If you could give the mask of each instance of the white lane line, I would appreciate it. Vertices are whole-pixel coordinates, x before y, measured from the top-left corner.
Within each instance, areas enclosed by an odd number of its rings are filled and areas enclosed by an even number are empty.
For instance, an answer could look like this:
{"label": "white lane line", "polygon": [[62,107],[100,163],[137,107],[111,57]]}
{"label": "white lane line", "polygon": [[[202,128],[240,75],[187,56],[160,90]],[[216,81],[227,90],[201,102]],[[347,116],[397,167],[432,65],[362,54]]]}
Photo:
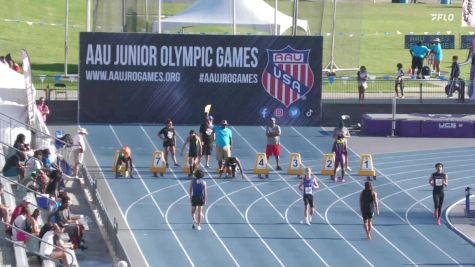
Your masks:
{"label": "white lane line", "polygon": [[[432,194],[428,196],[423,198],[419,200],[414,203],[406,210],[405,215],[406,219],[413,230],[420,234],[425,240],[436,248],[451,260],[459,266],[463,265],[449,255],[448,253],[433,242],[421,232],[410,222],[408,214],[417,204],[419,204],[424,207],[426,208],[428,207],[421,202],[432,197]],[[467,185],[463,185],[455,188],[453,189],[462,188],[466,186]]]}
{"label": "white lane line", "polygon": [[[144,254],[126,218],[124,215],[122,210],[115,196],[114,192],[111,187],[110,188],[109,182],[107,179],[103,179],[106,181],[104,181],[113,198],[116,205],[126,225],[127,229],[127,231],[129,231],[131,236],[135,243],[136,247],[141,255],[147,266],[150,266],[147,259]],[[104,175],[104,172],[96,157],[94,153],[91,153],[101,173]],[[91,152],[95,151],[94,150],[87,140],[87,138],[85,138],[86,145],[88,146],[91,151]],[[124,249],[128,259],[131,259],[128,253],[127,249]]]}
{"label": "white lane line", "polygon": [[[424,155],[440,155],[457,153],[461,153],[470,152],[475,154],[475,149],[472,147],[468,148],[464,148],[464,150],[460,151],[460,149],[456,149],[448,151],[446,150],[454,148],[451,148],[445,149],[441,151],[439,150],[432,150],[412,151],[408,152],[404,155],[384,156],[387,155],[389,154],[378,154],[374,156],[380,158],[381,156],[380,160],[392,159],[414,157],[420,157],[420,155],[421,151]],[[430,151],[435,151],[433,152],[428,152]]]}
{"label": "white lane line", "polygon": [[[416,203],[412,204],[414,205],[420,201],[417,199],[411,194],[397,183],[396,183],[386,175],[380,171],[381,170],[375,168],[375,172],[376,171],[383,175],[387,179],[395,185],[402,191],[412,198]],[[445,255],[454,262],[459,265],[460,265],[460,263],[454,259],[439,247],[434,243],[430,241],[429,243],[431,244]],[[424,234],[419,231],[408,221],[408,223],[411,227],[414,230],[425,239],[429,240]],[[358,157],[360,157],[358,154],[353,151],[354,150],[348,149],[352,152]],[[430,211],[431,211],[428,207],[422,204],[421,205],[423,206]],[[408,219],[407,216],[407,210],[406,213],[406,220]],[[309,141],[309,143],[313,144]]]}
{"label": "white lane line", "polygon": [[[377,233],[391,246],[410,262],[414,265],[417,266],[417,264],[407,255],[402,251],[387,238],[378,230],[374,226],[373,230]],[[351,210],[359,217],[361,218],[361,215],[354,209],[342,199],[333,190],[330,190],[336,197],[340,198],[334,202],[340,201]],[[313,147],[322,154],[326,154],[316,146],[306,137],[301,133],[298,131],[293,127],[290,127],[303,138]],[[325,213],[325,217],[327,218],[327,214],[328,208]],[[358,185],[362,187],[362,185],[358,183]],[[351,175],[349,176],[353,179],[354,179]]]}
{"label": "white lane line", "polygon": [[[371,266],[374,266],[371,262],[348,241],[332,224],[328,224],[340,237],[343,240],[363,259]],[[276,172],[274,168],[270,165],[269,165],[272,170],[278,175],[281,180],[287,184],[287,186],[291,188],[297,195],[301,196],[302,194],[295,189],[294,186],[290,185],[280,174],[280,173]],[[254,152],[257,153],[257,151],[254,146],[251,145],[246,138],[243,137],[240,133],[235,127],[232,127],[241,139],[243,139]],[[321,219],[325,221],[325,218],[317,211],[316,210],[316,214],[321,217]],[[292,228],[296,233],[300,235],[300,233],[294,228]],[[280,145],[290,153],[282,144]],[[310,245],[306,245],[311,247],[312,250],[314,248],[310,246]],[[328,190],[332,191],[332,190],[328,188]],[[265,128],[262,127],[264,130],[265,132]]]}
{"label": "white lane line", "polygon": [[[440,157],[436,157],[438,158],[426,158],[425,157],[424,162],[416,161],[411,161],[414,162],[421,162],[416,164],[405,165],[403,164],[399,166],[391,167],[389,167],[381,168],[385,170],[385,171],[393,169],[398,169],[402,168],[411,167],[422,166],[433,165],[432,162],[437,162],[438,160],[442,161]],[[469,162],[471,158],[465,158],[467,159],[455,160],[443,160],[444,163],[450,163],[465,162]],[[398,164],[401,164],[401,163],[402,162],[398,161]],[[380,165],[382,165],[378,163],[378,167]],[[456,156],[459,158],[460,158],[460,156]]]}
{"label": "white lane line", "polygon": [[[413,205],[419,202],[419,200],[413,196],[413,195],[403,188],[398,184],[393,182],[392,180],[379,170],[377,170],[380,174],[387,178],[388,180],[392,182],[398,187],[406,194],[416,202]],[[430,242],[431,244],[454,262],[459,265],[460,265],[460,263],[454,259],[439,247],[434,243],[432,242]],[[411,227],[419,234],[425,239],[428,240],[428,238],[414,227],[410,222],[408,222]],[[421,204],[423,206],[430,212],[431,212],[431,209],[426,206],[427,205]],[[407,220],[407,215],[406,218]]]}
{"label": "white lane line", "polygon": [[[167,225],[171,231],[172,234],[179,245],[182,251],[186,257],[189,262],[191,266],[195,266],[194,263],[188,254],[182,243],[178,237],[170,223],[168,222],[168,218],[164,216],[164,214],[158,204],[158,203],[155,198],[154,199],[153,195],[150,196],[154,204],[160,213],[162,217],[165,217],[165,220]],[[145,188],[148,194],[151,194],[150,190],[143,180],[138,170],[134,167],[138,175],[140,180]],[[122,148],[123,145],[114,129],[113,129],[112,125],[109,124],[110,128],[112,131],[115,137],[119,143]]]}
{"label": "white lane line", "polygon": [[[397,160],[398,163],[411,162],[415,162],[426,161],[443,158],[445,163],[445,159],[456,158],[464,158],[468,159],[472,157],[475,157],[475,151],[469,151],[471,152],[467,154],[469,155],[461,154],[444,156],[443,157],[439,154],[435,154],[435,156],[433,157],[423,157],[419,154],[417,159],[415,159]],[[390,165],[394,163],[394,160],[379,159],[377,160],[382,161],[384,162],[379,162],[378,165],[385,165],[389,164]],[[405,165],[408,166],[413,166],[411,165]]]}
{"label": "white lane line", "polygon": [[[380,199],[381,200],[389,199],[390,198],[396,195],[404,193],[405,192],[399,191],[388,195],[387,195]],[[427,184],[422,184],[424,185],[413,186],[415,187],[410,187],[404,190],[409,191],[416,189],[424,187],[427,187],[431,185]],[[460,178],[454,178],[456,179],[451,178],[450,180],[451,182],[468,179],[474,179],[471,177],[462,177]],[[453,190],[454,188],[451,188],[450,191],[454,191]],[[447,190],[445,191],[449,191],[450,190]],[[468,186],[466,185],[465,185],[463,186]]]}
{"label": "white lane line", "polygon": [[[285,266],[283,263],[270,247],[265,241],[259,233],[250,222],[248,215],[250,209],[259,201],[274,193],[289,189],[286,187],[284,187],[262,196],[258,198],[250,204],[247,208],[245,212],[245,218],[246,222],[256,235],[263,243],[266,247],[272,254],[277,261],[278,261],[281,266]],[[322,262],[324,262],[326,266],[328,266],[324,261]]]}
{"label": "white lane line", "polygon": [[[220,236],[215,230],[212,224],[206,220],[208,223],[208,225],[215,236],[226,251],[233,261],[236,266],[240,266],[240,265],[234,256]],[[204,169],[207,174],[215,184],[217,187],[227,199],[239,214],[243,218],[245,217],[244,216],[237,206],[235,204],[228,196],[227,194],[212,176],[206,168],[204,168]],[[176,134],[183,144],[184,141],[180,134],[176,130]],[[207,213],[207,209],[205,213],[206,214]],[[183,189],[186,191],[184,188]]]}
{"label": "white lane line", "polygon": [[[455,206],[466,200],[467,199],[463,198],[458,201],[455,202],[446,209],[445,218],[446,222],[448,223],[449,227],[455,231],[461,236],[469,242],[473,246],[475,246],[475,240],[474,240],[468,236],[454,225],[450,219],[450,217],[449,216]],[[475,195],[471,195],[471,199],[475,197]]]}

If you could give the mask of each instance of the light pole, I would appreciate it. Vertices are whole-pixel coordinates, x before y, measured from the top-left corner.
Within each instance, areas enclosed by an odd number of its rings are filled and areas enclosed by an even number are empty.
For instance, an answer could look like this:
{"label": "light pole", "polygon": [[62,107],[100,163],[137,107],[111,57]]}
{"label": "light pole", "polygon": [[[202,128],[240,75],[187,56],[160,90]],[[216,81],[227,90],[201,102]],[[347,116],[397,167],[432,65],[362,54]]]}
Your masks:
{"label": "light pole", "polygon": [[66,0],[65,21],[65,36],[64,53],[65,58],[64,63],[64,74],[67,75],[68,75],[68,58],[69,52],[68,39],[69,31],[68,33],[69,25],[69,0]]}

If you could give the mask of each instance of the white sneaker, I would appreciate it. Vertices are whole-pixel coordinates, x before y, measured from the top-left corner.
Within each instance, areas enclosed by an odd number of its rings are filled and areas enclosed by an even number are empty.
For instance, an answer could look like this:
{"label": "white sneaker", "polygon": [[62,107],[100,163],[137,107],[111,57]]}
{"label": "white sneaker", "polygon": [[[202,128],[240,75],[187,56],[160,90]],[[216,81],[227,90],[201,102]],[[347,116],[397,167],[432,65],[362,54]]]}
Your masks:
{"label": "white sneaker", "polygon": [[313,220],[313,216],[309,216],[309,222],[311,223]]}
{"label": "white sneaker", "polygon": [[309,225],[311,224],[309,220],[307,218],[306,220],[306,224]]}
{"label": "white sneaker", "polygon": [[199,224],[196,228],[198,231],[202,229],[200,225]]}

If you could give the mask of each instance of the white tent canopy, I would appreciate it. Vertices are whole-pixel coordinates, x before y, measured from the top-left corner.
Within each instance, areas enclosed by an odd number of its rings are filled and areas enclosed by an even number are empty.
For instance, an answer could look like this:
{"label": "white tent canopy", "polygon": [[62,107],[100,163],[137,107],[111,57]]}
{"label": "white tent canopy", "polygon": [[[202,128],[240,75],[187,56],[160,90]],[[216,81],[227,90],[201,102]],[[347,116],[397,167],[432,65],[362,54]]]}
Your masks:
{"label": "white tent canopy", "polygon": [[[182,28],[194,26],[216,25],[220,26],[233,24],[233,0],[198,0],[187,9],[176,15],[162,20],[162,29]],[[277,24],[277,31],[279,35],[283,34],[286,30],[292,27],[292,17],[277,11],[275,20],[274,16],[275,14],[275,9],[263,0],[235,0],[236,25],[238,26],[255,28],[266,32],[274,33],[274,25]],[[308,33],[308,21],[298,19],[297,26]],[[153,31],[158,33],[158,21],[153,22]]]}
{"label": "white tent canopy", "polygon": [[[25,84],[24,75],[16,72],[3,63],[0,63],[0,141],[6,144],[13,145],[13,142],[18,134],[23,133],[26,137],[26,143],[34,142],[38,148],[49,147],[52,141],[38,135],[35,140],[31,140],[31,132],[26,126],[28,123],[28,106],[27,94]],[[33,127],[48,135],[49,135],[49,131],[42,119],[40,112],[35,107],[32,112],[34,112]]]}

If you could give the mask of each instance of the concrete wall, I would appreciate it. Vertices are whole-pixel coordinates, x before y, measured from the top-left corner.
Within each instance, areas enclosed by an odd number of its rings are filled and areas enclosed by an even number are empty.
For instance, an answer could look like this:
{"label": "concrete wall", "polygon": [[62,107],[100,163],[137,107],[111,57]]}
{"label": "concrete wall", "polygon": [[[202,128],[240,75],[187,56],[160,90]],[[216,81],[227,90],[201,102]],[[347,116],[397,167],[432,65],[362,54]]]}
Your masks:
{"label": "concrete wall", "polygon": [[[351,116],[351,123],[354,124],[360,122],[361,115],[367,113],[382,113],[391,114],[392,108],[390,104],[369,104],[347,103],[340,104],[332,103],[323,103],[322,108],[323,112],[322,117],[322,126],[336,126],[342,114],[347,114]],[[397,113],[403,114],[406,113],[422,113],[445,114],[475,114],[475,105],[466,103],[464,104],[457,104],[453,103],[447,104],[398,104],[397,109]],[[77,101],[46,101],[51,111],[51,114],[49,118],[48,124],[77,124]]]}

